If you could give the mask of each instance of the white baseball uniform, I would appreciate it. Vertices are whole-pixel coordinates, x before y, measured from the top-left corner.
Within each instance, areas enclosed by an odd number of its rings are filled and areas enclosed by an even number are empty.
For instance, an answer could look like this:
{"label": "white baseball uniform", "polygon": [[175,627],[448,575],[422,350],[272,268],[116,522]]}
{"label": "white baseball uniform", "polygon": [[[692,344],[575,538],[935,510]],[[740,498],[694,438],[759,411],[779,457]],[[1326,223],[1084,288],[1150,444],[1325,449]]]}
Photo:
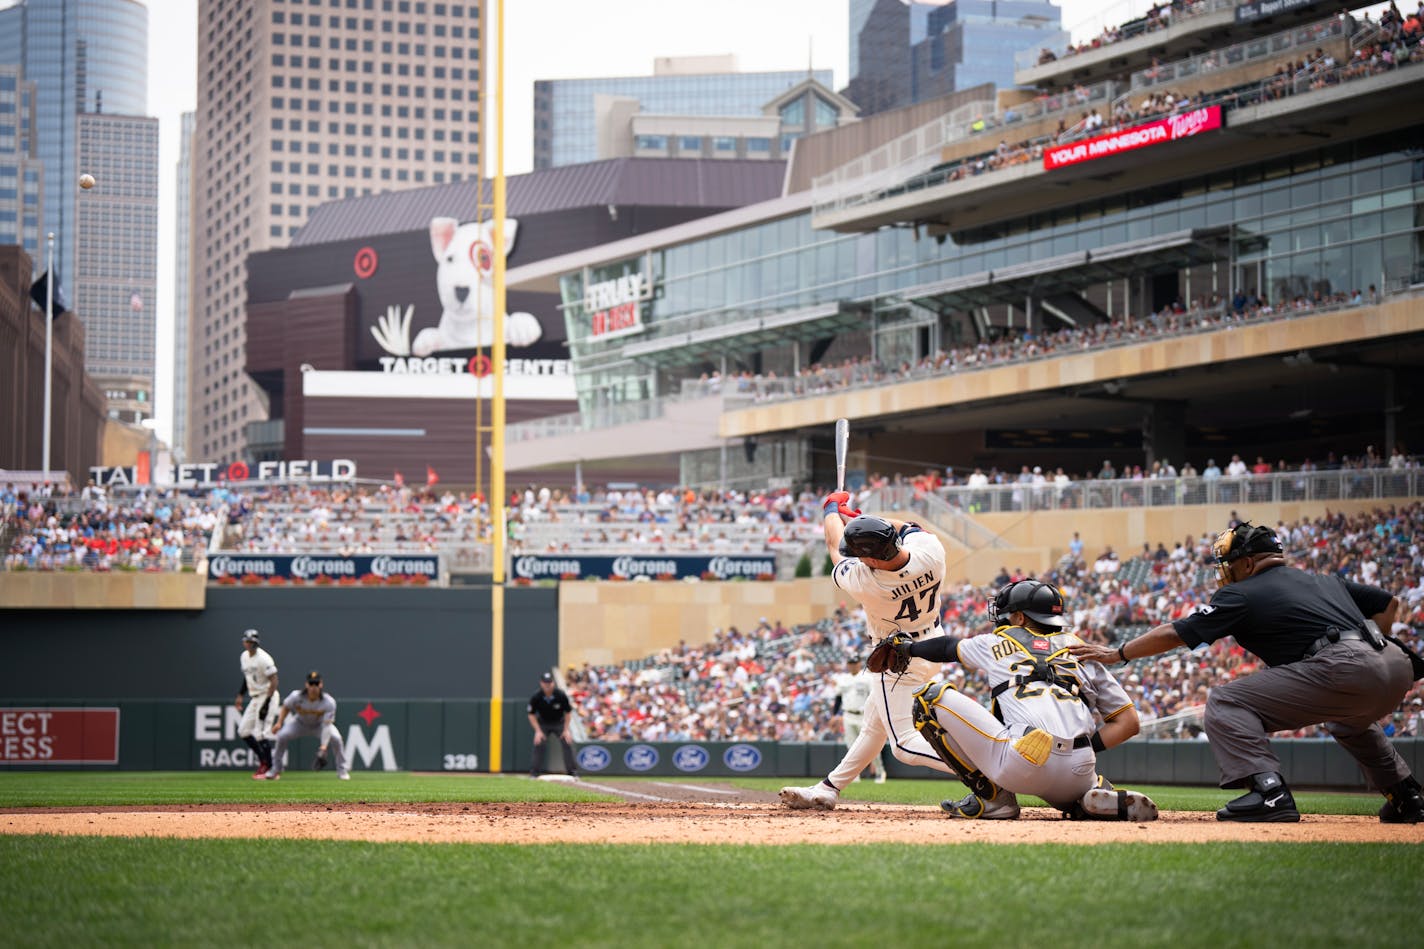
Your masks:
{"label": "white baseball uniform", "polygon": [[[272,738],[272,727],[279,714],[280,698],[274,692],[278,670],[272,657],[259,646],[251,656],[244,647],[240,656],[240,667],[247,685],[248,697],[238,728],[238,736],[242,738],[252,737],[260,741]],[[261,715],[264,702],[266,706],[265,715]]]}
{"label": "white baseball uniform", "polygon": [[[873,688],[878,688],[878,678],[865,669],[855,673],[845,672],[838,674],[835,680],[835,691],[841,702],[844,744],[852,747],[863,729],[864,712]],[[883,768],[878,753],[871,761],[872,771],[878,776]]]}
{"label": "white baseball uniform", "polygon": [[347,764],[344,754],[344,743],[334,724],[334,720],[337,704],[333,696],[323,691],[319,698],[314,700],[308,698],[305,689],[299,689],[290,693],[281,704],[288,710],[288,715],[277,735],[272,768],[273,775],[279,775],[284,765],[287,746],[294,737],[323,737],[338,775],[347,774]]}
{"label": "white baseball uniform", "polygon": [[[992,689],[1006,683],[1011,686],[999,694],[996,703],[1002,721],[977,702],[947,686],[933,685],[928,693],[933,712],[956,756],[1007,791],[1036,795],[1055,805],[1071,806],[1096,784],[1096,756],[1088,739],[1106,721],[1132,707],[1130,699],[1112,674],[1099,662],[1080,663],[1067,653],[1053,661],[1056,671],[1078,680],[1078,696],[1061,686],[1039,680],[1012,685],[1033,669],[1032,654],[999,627],[993,632],[957,642],[955,660],[984,674]],[[1053,653],[1081,641],[1073,633],[1047,634],[1030,632],[1031,638]],[[1035,728],[1042,734],[1020,740]]]}
{"label": "white baseball uniform", "polygon": [[[869,637],[875,642],[897,632],[905,632],[919,641],[944,635],[939,615],[939,591],[944,575],[944,547],[937,537],[913,524],[906,524],[899,530],[899,547],[910,554],[908,562],[897,571],[874,570],[855,558],[845,558],[836,565],[831,576],[838,587],[855,597],[865,610]],[[860,735],[826,781],[837,789],[846,787],[879,753],[888,739],[897,760],[946,772],[951,771],[925,739],[915,730],[913,720],[914,692],[937,675],[939,664],[913,658],[904,675],[884,674],[871,677],[871,697],[866,704]]]}

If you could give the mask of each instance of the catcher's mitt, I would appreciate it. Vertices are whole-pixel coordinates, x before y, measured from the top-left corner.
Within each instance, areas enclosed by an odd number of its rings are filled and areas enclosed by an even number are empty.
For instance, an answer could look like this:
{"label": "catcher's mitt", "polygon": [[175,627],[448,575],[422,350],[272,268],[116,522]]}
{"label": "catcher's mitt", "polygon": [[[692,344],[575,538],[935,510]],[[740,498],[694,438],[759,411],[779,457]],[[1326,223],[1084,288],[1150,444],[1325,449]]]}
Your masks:
{"label": "catcher's mitt", "polygon": [[914,640],[905,633],[896,633],[878,642],[866,658],[866,668],[873,673],[884,673],[903,674],[908,668],[911,657],[909,649]]}
{"label": "catcher's mitt", "polygon": [[315,757],[312,764],[312,770],[323,770],[327,765],[327,755],[323,752],[319,751]]}

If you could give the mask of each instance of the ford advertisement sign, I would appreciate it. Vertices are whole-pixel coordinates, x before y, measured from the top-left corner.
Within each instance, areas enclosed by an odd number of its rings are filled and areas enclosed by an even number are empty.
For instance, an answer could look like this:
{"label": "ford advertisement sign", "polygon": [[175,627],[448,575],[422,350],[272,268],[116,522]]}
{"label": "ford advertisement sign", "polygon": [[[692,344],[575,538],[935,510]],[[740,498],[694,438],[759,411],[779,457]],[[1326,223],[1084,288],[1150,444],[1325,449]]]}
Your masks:
{"label": "ford advertisement sign", "polygon": [[287,579],[314,580],[324,577],[333,580],[358,579],[370,574],[383,579],[394,576],[422,576],[437,582],[441,576],[440,556],[433,554],[405,555],[360,555],[350,556],[331,554],[289,555],[247,553],[218,553],[208,558],[208,576],[214,579],[254,576],[264,580],[274,577]]}
{"label": "ford advertisement sign", "polygon": [[591,577],[625,579],[671,577],[679,579],[694,577],[722,580],[739,578],[760,579],[776,576],[776,559],[773,553],[754,555],[686,555],[660,554],[649,556],[593,556],[573,554],[555,555],[524,555],[513,558],[512,573],[515,578],[532,579],[586,578]]}

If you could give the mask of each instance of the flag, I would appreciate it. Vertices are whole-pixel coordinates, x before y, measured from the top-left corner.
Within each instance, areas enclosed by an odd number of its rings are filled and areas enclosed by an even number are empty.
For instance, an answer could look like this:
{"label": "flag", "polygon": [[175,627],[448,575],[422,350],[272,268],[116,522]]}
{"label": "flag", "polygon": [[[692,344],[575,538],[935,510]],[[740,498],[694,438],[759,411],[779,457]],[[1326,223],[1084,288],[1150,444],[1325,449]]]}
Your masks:
{"label": "flag", "polygon": [[394,471],[394,482],[397,487],[404,486],[404,480],[402,474],[398,471]]}
{"label": "flag", "polygon": [[439,478],[435,470],[431,466],[427,465],[427,469],[426,482],[429,487],[439,482]]}
{"label": "flag", "polygon": [[[70,309],[66,291],[58,274],[54,274],[55,280],[52,301],[52,315],[56,319]],[[31,298],[42,311],[46,308],[47,284],[52,276],[47,272],[33,283],[30,292]]]}

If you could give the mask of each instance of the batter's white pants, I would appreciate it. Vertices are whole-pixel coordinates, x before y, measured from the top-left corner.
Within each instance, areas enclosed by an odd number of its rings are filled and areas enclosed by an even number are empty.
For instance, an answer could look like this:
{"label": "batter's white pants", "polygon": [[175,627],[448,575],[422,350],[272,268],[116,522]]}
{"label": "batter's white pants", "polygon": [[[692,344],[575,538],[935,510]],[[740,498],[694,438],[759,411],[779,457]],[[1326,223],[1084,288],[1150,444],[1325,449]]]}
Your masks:
{"label": "batter's white pants", "polygon": [[[843,712],[843,741],[849,747],[853,746],[863,729],[864,721],[864,711],[859,712]],[[878,777],[885,769],[878,749],[870,763],[872,774]]]}
{"label": "batter's white pants", "polygon": [[907,764],[935,769],[947,773],[953,773],[931,746],[915,729],[913,719],[914,693],[938,671],[939,665],[918,659],[912,661],[910,672],[902,676],[882,673],[866,705],[860,734],[836,768],[828,775],[827,781],[839,790],[846,787],[874,760],[878,759],[881,750],[888,740],[895,758]]}
{"label": "batter's white pants", "polygon": [[1056,806],[1069,807],[1096,785],[1096,755],[1091,747],[1073,748],[1073,740],[1047,735],[1047,741],[1030,739],[1016,748],[1015,743],[1035,727],[1027,724],[1005,725],[979,703],[943,683],[934,683],[927,692],[926,699],[955,756],[971,768],[976,768],[995,784],[1006,791],[1037,796]]}
{"label": "batter's white pants", "polygon": [[333,724],[318,724],[308,725],[290,715],[276,736],[276,740],[271,771],[272,776],[280,774],[284,766],[287,747],[292,739],[298,737],[321,737],[325,734],[329,758],[339,776],[348,773],[347,763],[344,753],[344,742]]}
{"label": "batter's white pants", "polygon": [[[281,703],[280,697],[269,693],[268,695],[249,698],[244,707],[237,734],[239,738],[253,737],[257,740],[271,740],[274,736],[273,727],[278,717]],[[259,718],[259,712],[265,700],[267,703],[267,711],[265,717]]]}

